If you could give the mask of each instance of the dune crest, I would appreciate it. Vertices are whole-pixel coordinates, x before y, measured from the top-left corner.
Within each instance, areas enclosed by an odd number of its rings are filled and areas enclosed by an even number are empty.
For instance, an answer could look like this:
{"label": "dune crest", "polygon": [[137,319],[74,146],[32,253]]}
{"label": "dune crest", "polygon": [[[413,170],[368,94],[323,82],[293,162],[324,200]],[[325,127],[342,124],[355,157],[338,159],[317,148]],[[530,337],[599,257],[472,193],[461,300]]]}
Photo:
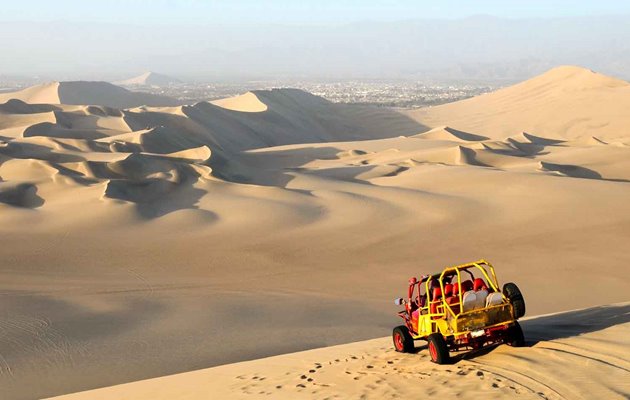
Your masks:
{"label": "dune crest", "polygon": [[245,94],[233,97],[211,101],[210,103],[225,109],[233,111],[246,112],[262,112],[267,111],[268,107],[252,92],[247,92]]}
{"label": "dune crest", "polygon": [[479,141],[487,140],[490,138],[483,136],[477,135],[461,131],[454,129],[448,126],[440,126],[423,133],[412,136],[410,137],[416,138],[436,140],[446,140],[462,142]]}

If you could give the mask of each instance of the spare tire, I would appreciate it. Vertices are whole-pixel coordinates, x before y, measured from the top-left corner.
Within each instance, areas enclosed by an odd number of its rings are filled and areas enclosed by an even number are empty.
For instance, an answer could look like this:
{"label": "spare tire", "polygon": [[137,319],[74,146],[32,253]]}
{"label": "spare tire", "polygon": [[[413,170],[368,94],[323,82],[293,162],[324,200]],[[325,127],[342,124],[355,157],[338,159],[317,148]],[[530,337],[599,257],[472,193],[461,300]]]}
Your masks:
{"label": "spare tire", "polygon": [[514,317],[518,319],[524,316],[526,311],[524,299],[520,290],[516,284],[509,282],[511,283],[506,283],[503,287],[503,293],[508,299],[512,305],[514,310]]}

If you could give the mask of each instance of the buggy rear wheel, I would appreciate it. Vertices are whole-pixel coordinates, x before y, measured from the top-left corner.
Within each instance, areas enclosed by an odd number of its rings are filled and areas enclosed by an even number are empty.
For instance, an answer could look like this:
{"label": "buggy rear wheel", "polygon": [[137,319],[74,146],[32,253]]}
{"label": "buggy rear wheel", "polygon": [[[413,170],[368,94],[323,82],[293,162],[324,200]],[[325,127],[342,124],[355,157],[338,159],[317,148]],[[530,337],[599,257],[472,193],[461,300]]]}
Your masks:
{"label": "buggy rear wheel", "polygon": [[392,335],[395,349],[395,350],[399,352],[408,353],[412,352],[415,348],[413,339],[407,327],[403,325],[394,328]]}
{"label": "buggy rear wheel", "polygon": [[525,345],[525,340],[523,331],[519,323],[515,322],[513,326],[509,328],[508,333],[506,340],[506,344],[515,347],[521,347]]}
{"label": "buggy rear wheel", "polygon": [[432,361],[438,364],[448,364],[450,361],[450,357],[448,348],[446,342],[443,337],[440,333],[435,333],[430,335],[429,335],[427,339],[428,343],[428,347],[431,358]]}
{"label": "buggy rear wheel", "polygon": [[513,307],[514,311],[514,317],[517,319],[523,317],[525,314],[525,302],[521,292],[517,285],[513,283],[506,283],[503,287],[503,291],[504,295],[508,298]]}

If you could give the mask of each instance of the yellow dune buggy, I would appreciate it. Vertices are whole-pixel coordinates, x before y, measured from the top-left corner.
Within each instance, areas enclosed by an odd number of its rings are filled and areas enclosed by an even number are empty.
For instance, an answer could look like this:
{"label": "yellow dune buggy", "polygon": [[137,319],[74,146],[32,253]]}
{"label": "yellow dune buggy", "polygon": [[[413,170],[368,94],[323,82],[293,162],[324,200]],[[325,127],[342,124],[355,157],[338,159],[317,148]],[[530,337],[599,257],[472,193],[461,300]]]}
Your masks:
{"label": "yellow dune buggy", "polygon": [[410,279],[407,300],[400,298],[395,300],[396,305],[404,305],[405,309],[397,313],[406,323],[393,329],[393,340],[396,351],[403,352],[410,352],[414,350],[414,340],[426,340],[432,361],[439,364],[450,363],[450,351],[471,350],[495,343],[506,343],[513,346],[523,346],[525,341],[523,332],[517,320],[525,315],[525,301],[519,289],[514,283],[506,283],[500,291],[493,266],[484,259],[470,263],[446,268],[440,273],[422,276],[420,280],[414,277]]}

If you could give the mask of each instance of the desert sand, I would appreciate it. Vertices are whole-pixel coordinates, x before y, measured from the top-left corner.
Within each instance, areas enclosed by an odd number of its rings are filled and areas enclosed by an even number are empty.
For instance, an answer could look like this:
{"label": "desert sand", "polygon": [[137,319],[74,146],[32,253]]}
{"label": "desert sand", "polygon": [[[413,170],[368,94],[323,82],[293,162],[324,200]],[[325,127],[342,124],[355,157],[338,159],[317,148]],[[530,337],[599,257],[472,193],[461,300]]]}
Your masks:
{"label": "desert sand", "polygon": [[[525,293],[529,316],[629,301],[627,242],[630,238],[630,84],[576,67],[561,67],[515,86],[452,104],[410,111],[339,105],[298,90],[254,91],[233,99],[189,105],[162,104],[158,106],[93,104],[103,94],[86,83],[74,84],[70,103],[60,95],[64,82],[2,95],[0,107],[0,283],[0,386],[9,398],[26,399],[54,396],[275,355],[387,336],[398,322],[392,299],[404,293],[407,278],[483,257],[495,263],[500,283],[516,281]],[[427,364],[422,357],[411,359],[392,353],[386,339],[279,358],[279,373],[288,369],[294,375],[269,379],[294,391],[303,369],[291,371],[295,358],[329,365],[331,383],[344,367],[332,367],[334,359],[356,352],[377,364],[400,363],[409,371],[434,372],[442,378],[482,362],[497,366],[484,382],[473,374],[467,384],[492,391],[491,384],[508,361],[524,363],[518,368],[539,369],[536,356],[545,356],[545,369],[556,363],[584,372],[560,351],[546,351],[540,346],[578,346],[583,353],[626,369],[598,377],[592,393],[627,395],[627,357],[609,358],[596,342],[607,338],[605,329],[627,331],[627,305],[617,305],[602,326],[592,313],[593,330],[567,328],[557,319],[539,318],[524,325],[527,339],[552,342],[523,349],[499,348],[487,355],[444,368]],[[260,371],[260,362],[215,368],[229,395],[238,396]],[[532,395],[527,386],[553,397],[553,390],[570,399],[571,384],[548,391],[529,381],[516,380],[521,392]],[[369,386],[356,385],[339,394],[352,397]],[[404,376],[387,393],[405,393]],[[627,342],[616,338],[610,348],[627,350]],[[364,371],[359,361],[349,371]],[[507,397],[511,387],[499,386]]]}
{"label": "desert sand", "polygon": [[630,302],[531,318],[521,321],[530,338],[525,348],[510,348],[505,346],[459,355],[454,365],[437,365],[430,362],[426,346],[418,346],[416,354],[395,353],[388,337],[233,364],[58,397],[57,400],[108,399],[239,399],[262,398],[295,399],[423,398],[429,396],[464,398],[490,397],[497,399],[588,399],[594,398],[625,399],[630,393],[630,358],[627,350],[630,345]]}

